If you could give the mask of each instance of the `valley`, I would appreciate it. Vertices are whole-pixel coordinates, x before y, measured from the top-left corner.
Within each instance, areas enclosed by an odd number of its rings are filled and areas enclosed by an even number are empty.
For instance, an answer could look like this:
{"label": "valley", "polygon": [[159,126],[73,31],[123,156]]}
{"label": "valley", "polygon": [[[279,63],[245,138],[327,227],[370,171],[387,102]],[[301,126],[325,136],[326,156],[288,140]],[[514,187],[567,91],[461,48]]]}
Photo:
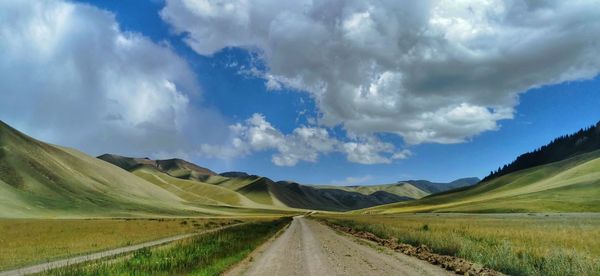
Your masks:
{"label": "valley", "polygon": [[600,276],[600,0],[556,1],[461,0],[407,1],[381,0],[129,0],[0,0],[0,276],[160,276],[173,275],[218,276],[371,276],[386,275],[543,276]]}
{"label": "valley", "polygon": [[[0,122],[0,241],[4,249],[0,257],[0,275],[20,275],[34,273],[57,275],[137,274],[174,273],[212,275],[222,274],[231,275],[347,275],[351,274],[444,275],[459,272],[522,275],[592,275],[600,269],[598,253],[600,190],[600,150],[590,146],[575,154],[569,153],[560,160],[501,173],[493,173],[482,181],[478,178],[463,178],[447,183],[439,183],[422,180],[406,180],[388,184],[343,186],[327,185],[305,185],[290,181],[274,181],[266,177],[240,172],[218,173],[182,159],[157,160],[106,154],[94,158],[74,149],[48,144],[30,137]],[[443,259],[458,258],[472,263],[469,269],[421,258],[421,254],[437,254]],[[390,243],[411,245],[419,254],[410,255],[389,247]],[[340,229],[361,234],[353,237]],[[163,257],[172,260],[158,265]],[[597,135],[595,130],[584,135]],[[200,268],[194,262],[206,264]]]}

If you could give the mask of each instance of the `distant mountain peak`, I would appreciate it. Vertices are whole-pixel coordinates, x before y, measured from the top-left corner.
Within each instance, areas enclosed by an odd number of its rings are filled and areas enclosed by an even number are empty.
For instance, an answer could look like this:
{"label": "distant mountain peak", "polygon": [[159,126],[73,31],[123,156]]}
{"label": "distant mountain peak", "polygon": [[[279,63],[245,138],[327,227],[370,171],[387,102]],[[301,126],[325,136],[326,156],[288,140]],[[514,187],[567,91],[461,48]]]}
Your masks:
{"label": "distant mountain peak", "polygon": [[128,171],[134,170],[142,166],[149,166],[175,177],[184,179],[191,178],[201,179],[210,176],[217,175],[216,173],[209,169],[197,165],[182,159],[176,158],[160,160],[153,160],[147,157],[141,158],[126,157],[114,154],[104,154],[96,157]]}
{"label": "distant mountain peak", "polygon": [[473,185],[479,183],[480,179],[476,177],[466,177],[462,178],[446,183],[440,183],[432,182],[428,180],[408,180],[400,181],[396,184],[408,183],[428,193],[433,194],[442,192],[454,189]]}
{"label": "distant mountain peak", "polygon": [[248,173],[239,171],[231,171],[227,172],[224,172],[219,174],[220,176],[232,178],[237,178],[248,177],[250,176]]}

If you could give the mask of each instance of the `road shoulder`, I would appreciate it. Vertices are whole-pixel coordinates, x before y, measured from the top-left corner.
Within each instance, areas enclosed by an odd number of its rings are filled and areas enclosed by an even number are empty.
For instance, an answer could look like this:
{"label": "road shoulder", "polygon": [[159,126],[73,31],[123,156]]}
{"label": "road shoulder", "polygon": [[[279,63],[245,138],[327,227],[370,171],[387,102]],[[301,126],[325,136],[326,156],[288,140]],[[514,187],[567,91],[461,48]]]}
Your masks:
{"label": "road shoulder", "polygon": [[277,232],[271,237],[266,241],[254,250],[243,260],[234,265],[222,274],[225,276],[232,276],[243,275],[250,267],[253,263],[253,261],[264,253],[273,243],[273,242],[289,228],[291,224],[291,222]]}

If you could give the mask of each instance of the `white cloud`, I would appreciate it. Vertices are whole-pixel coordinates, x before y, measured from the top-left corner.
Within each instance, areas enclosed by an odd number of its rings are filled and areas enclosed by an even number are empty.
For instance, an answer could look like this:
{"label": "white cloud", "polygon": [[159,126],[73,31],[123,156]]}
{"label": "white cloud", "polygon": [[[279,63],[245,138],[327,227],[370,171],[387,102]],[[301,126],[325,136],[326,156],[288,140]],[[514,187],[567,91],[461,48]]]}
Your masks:
{"label": "white cloud", "polygon": [[359,142],[347,142],[342,144],[343,150],[347,156],[347,160],[351,162],[363,164],[391,163],[391,159],[381,154],[384,153],[393,153],[394,149],[393,145],[389,143],[385,143],[372,138],[365,141]]}
{"label": "white cloud", "polygon": [[412,154],[413,153],[409,150],[406,149],[402,150],[393,154],[391,157],[393,159],[405,159],[409,158]]}
{"label": "white cloud", "polygon": [[331,181],[331,185],[346,186],[361,185],[365,185],[367,181],[372,181],[373,177],[370,175],[364,175],[366,176],[358,177],[346,177],[345,179],[341,180],[335,180]]}
{"label": "white cloud", "polygon": [[[451,0],[429,1],[388,1],[384,0],[316,1],[307,0],[291,1],[264,0],[250,1],[168,0],[160,15],[177,32],[184,33],[188,44],[199,54],[210,55],[226,47],[243,47],[257,53],[268,69],[261,74],[270,90],[285,86],[308,91],[315,99],[322,114],[320,122],[328,126],[340,124],[352,133],[370,133],[385,132],[399,134],[411,145],[426,142],[458,143],[482,132],[498,129],[498,120],[513,118],[519,94],[531,88],[575,80],[589,79],[597,75],[600,67],[600,5],[597,0],[567,1],[459,1]],[[363,148],[349,145],[354,150],[369,151]]]}
{"label": "white cloud", "polygon": [[396,151],[394,144],[382,142],[374,136],[354,137],[345,143],[331,136],[325,128],[304,126],[297,127],[289,134],[284,134],[272,126],[262,114],[255,114],[242,123],[230,125],[231,137],[227,144],[202,144],[201,153],[208,157],[228,159],[261,151],[275,151],[271,159],[276,166],[295,166],[299,161],[312,162],[317,162],[319,155],[334,152],[340,152],[345,154],[348,161],[356,163],[367,164],[391,163],[393,159],[404,159],[410,155],[410,151],[406,150]]}
{"label": "white cloud", "polygon": [[[136,155],[185,151],[190,148],[196,139],[210,140],[211,135],[218,136],[221,118],[216,111],[196,109],[190,106],[190,99],[200,95],[195,75],[184,60],[178,56],[166,45],[155,43],[140,34],[121,30],[113,14],[88,5],[56,0],[10,0],[0,2],[0,95],[0,115],[2,119],[37,138],[82,149],[94,154],[113,152]],[[199,133],[199,129],[210,125],[215,126],[210,133]],[[222,124],[221,134],[226,134],[226,125]]]}

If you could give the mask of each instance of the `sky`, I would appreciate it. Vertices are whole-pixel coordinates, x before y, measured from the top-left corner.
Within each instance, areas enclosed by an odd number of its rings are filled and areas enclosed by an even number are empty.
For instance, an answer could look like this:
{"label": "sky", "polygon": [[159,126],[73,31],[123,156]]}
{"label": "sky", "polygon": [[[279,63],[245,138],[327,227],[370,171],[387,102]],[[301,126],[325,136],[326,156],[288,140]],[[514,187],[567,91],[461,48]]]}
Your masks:
{"label": "sky", "polygon": [[600,118],[600,1],[369,1],[187,0],[117,1],[11,0],[0,2],[0,119],[37,139],[82,150],[92,156],[107,153],[150,158],[183,158],[217,171],[244,171],[278,180],[294,180],[301,183],[346,185],[391,183],[408,179],[448,181],[463,177],[482,177],[520,154],[546,144],[555,137],[595,124]]}

